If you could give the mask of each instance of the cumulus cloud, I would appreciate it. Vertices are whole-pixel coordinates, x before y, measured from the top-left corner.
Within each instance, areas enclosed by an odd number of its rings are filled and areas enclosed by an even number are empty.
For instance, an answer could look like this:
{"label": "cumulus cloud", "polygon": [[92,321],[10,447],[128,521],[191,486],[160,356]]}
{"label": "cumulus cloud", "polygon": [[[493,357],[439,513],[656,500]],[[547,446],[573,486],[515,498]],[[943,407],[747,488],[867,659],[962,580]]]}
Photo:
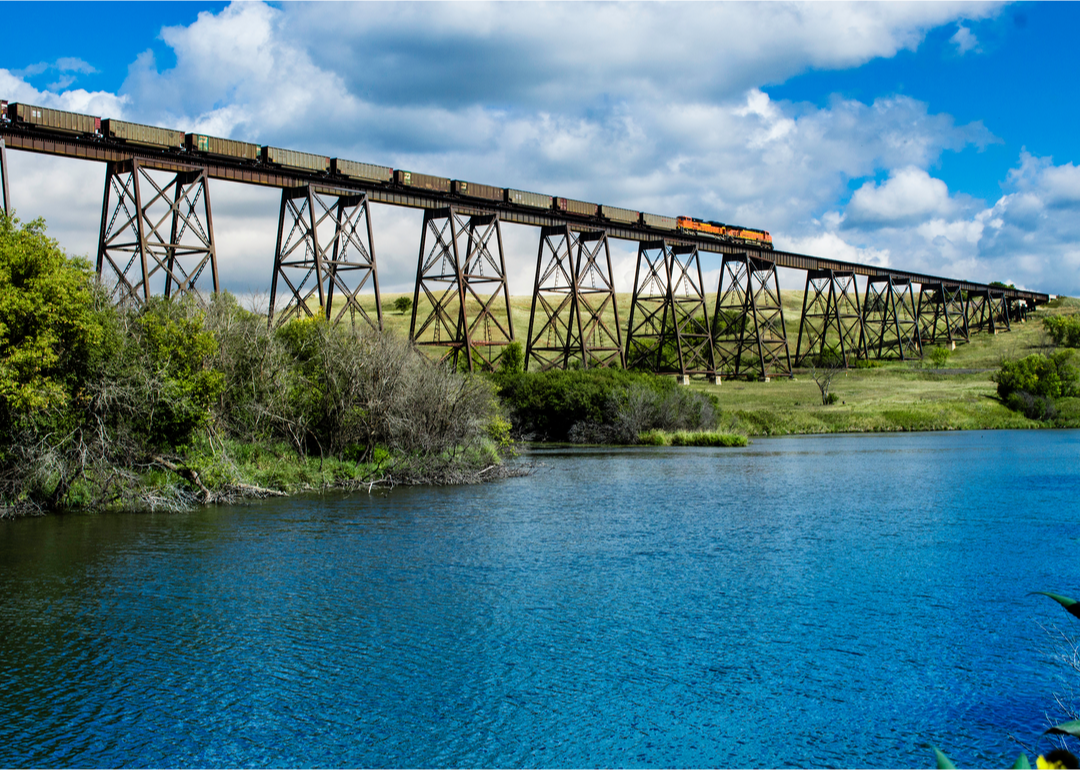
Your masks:
{"label": "cumulus cloud", "polygon": [[847,208],[846,223],[853,226],[868,225],[897,225],[918,223],[933,217],[947,217],[954,207],[947,186],[942,180],[933,178],[925,170],[912,166],[893,170],[885,182],[878,184],[868,181],[855,191]]}

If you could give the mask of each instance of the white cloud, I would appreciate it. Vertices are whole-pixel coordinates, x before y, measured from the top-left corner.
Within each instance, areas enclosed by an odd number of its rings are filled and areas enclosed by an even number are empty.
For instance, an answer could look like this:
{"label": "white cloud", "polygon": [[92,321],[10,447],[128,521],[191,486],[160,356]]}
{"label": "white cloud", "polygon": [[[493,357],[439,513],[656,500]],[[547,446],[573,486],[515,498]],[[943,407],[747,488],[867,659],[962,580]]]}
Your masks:
{"label": "white cloud", "polygon": [[960,24],[955,34],[949,39],[956,47],[958,54],[963,55],[971,50],[980,51],[979,42],[974,34],[970,29]]}
{"label": "white cloud", "polygon": [[947,186],[942,180],[931,177],[925,170],[912,166],[893,170],[885,182],[878,184],[868,181],[855,191],[847,208],[845,221],[850,225],[897,225],[917,223],[932,217],[947,216],[954,207]]}

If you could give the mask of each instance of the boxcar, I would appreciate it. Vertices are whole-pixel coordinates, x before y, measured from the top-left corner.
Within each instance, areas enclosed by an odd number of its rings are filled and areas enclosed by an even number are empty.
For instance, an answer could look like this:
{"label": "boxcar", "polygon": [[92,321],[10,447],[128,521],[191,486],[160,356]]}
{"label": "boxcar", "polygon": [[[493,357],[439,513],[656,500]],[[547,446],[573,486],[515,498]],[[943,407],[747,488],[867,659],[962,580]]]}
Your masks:
{"label": "boxcar", "polygon": [[600,212],[603,217],[611,221],[626,224],[637,224],[640,219],[640,212],[612,206],[605,205],[601,205]]}
{"label": "boxcar", "polygon": [[568,213],[593,217],[597,215],[599,207],[597,204],[559,197],[554,199],[554,209]]}
{"label": "boxcar", "polygon": [[459,180],[452,181],[452,191],[456,194],[461,196],[500,202],[504,201],[505,193],[504,189],[489,185],[476,183],[472,183]]}
{"label": "boxcar", "polygon": [[102,135],[107,138],[122,140],[127,143],[167,149],[183,149],[185,137],[183,132],[175,130],[127,122],[113,119],[104,119],[101,124]]}
{"label": "boxcar", "polygon": [[254,161],[258,159],[260,150],[259,146],[255,144],[210,136],[201,134],[190,133],[185,136],[186,146],[189,152],[196,152],[205,154],[238,159]]}
{"label": "boxcar", "polygon": [[380,182],[390,182],[393,177],[393,168],[335,158],[331,162],[331,172],[342,176],[355,179]]}
{"label": "boxcar", "polygon": [[451,189],[451,179],[445,178],[418,173],[406,171],[398,169],[394,173],[396,183],[401,185],[438,192],[449,193]]}
{"label": "boxcar", "polygon": [[551,209],[553,204],[551,196],[507,188],[505,191],[505,202],[514,204],[542,209]]}
{"label": "boxcar", "polygon": [[315,172],[328,172],[330,168],[330,157],[276,147],[264,146],[262,150],[262,159],[264,163],[271,163],[282,167]]}
{"label": "boxcar", "polygon": [[19,103],[10,103],[7,108],[9,119],[13,122],[79,134],[95,133],[101,129],[101,121],[99,117],[30,105]]}
{"label": "boxcar", "polygon": [[646,213],[643,212],[641,216],[643,225],[657,229],[674,230],[677,228],[677,218]]}

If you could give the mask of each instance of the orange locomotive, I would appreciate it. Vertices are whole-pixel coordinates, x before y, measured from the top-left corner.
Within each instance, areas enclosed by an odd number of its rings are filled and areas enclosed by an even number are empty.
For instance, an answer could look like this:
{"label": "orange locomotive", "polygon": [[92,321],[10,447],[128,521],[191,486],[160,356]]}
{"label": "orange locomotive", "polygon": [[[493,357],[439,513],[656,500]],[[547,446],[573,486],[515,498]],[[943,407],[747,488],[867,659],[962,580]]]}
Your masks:
{"label": "orange locomotive", "polygon": [[772,239],[768,231],[746,228],[681,216],[677,218],[677,229],[684,230],[717,238],[717,240],[750,242],[768,249],[772,249]]}

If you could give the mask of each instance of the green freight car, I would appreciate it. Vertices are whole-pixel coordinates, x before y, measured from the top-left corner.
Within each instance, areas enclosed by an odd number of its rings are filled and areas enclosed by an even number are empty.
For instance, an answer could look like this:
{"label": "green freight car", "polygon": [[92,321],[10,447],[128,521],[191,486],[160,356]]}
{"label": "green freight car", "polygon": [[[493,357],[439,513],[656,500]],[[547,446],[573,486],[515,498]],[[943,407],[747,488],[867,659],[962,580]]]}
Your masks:
{"label": "green freight car", "polygon": [[394,173],[394,178],[396,183],[403,186],[410,187],[444,193],[449,193],[451,190],[451,179],[397,169]]}

